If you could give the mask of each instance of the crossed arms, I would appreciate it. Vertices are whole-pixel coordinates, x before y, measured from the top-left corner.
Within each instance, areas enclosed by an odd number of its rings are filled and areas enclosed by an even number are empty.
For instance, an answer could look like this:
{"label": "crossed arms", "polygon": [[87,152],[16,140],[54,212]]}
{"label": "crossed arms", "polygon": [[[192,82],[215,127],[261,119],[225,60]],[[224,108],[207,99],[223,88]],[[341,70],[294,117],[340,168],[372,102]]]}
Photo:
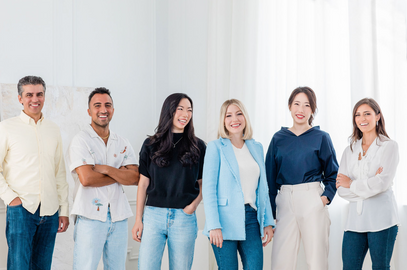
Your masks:
{"label": "crossed arms", "polygon": [[100,187],[113,184],[117,182],[123,185],[138,185],[139,179],[139,173],[137,165],[131,165],[123,166],[118,169],[107,165],[83,165],[75,169],[81,183],[85,187]]}

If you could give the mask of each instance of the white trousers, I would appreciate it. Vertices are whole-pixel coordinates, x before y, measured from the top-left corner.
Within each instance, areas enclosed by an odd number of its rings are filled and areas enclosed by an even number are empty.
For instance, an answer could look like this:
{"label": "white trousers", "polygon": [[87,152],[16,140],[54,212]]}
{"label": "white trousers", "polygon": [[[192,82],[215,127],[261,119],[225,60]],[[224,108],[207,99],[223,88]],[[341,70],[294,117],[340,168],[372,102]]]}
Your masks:
{"label": "white trousers", "polygon": [[330,219],[327,207],[323,205],[323,203],[320,197],[323,192],[319,182],[314,182],[295,185],[282,185],[276,199],[277,210],[276,221],[277,219],[276,228],[273,240],[271,270],[295,270],[301,239],[304,247],[307,264],[309,270],[328,270],[329,236]]}

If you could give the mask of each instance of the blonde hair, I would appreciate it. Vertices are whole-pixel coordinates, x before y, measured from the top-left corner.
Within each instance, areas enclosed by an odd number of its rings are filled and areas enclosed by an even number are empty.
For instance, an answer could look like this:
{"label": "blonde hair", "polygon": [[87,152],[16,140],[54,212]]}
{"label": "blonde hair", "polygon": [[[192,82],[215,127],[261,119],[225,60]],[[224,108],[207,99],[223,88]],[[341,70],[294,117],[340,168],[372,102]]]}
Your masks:
{"label": "blonde hair", "polygon": [[231,100],[227,100],[222,104],[220,112],[220,118],[218,132],[218,137],[226,138],[230,138],[227,130],[224,124],[228,107],[231,105],[236,105],[234,106],[240,107],[239,108],[243,114],[246,123],[243,132],[243,140],[247,140],[252,139],[253,132],[252,129],[250,120],[246,109],[242,102],[236,99],[229,99]]}

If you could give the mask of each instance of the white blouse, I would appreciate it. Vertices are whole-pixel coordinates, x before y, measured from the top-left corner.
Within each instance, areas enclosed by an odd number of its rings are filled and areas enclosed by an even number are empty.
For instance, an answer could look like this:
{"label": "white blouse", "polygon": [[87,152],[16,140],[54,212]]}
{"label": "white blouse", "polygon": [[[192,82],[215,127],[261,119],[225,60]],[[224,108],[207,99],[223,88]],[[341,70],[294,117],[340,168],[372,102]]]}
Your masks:
{"label": "white blouse", "polygon": [[244,197],[244,202],[249,205],[257,211],[256,202],[256,193],[259,181],[260,174],[260,170],[259,166],[251,154],[250,151],[245,143],[241,149],[237,148],[232,145],[238,163],[239,169],[240,180],[243,193]]}
{"label": "white blouse", "polygon": [[[348,147],[344,150],[338,173],[341,173],[353,180],[350,188],[338,187],[338,195],[349,201],[349,209],[347,221],[345,227],[345,231],[366,232],[374,232],[383,230],[399,224],[399,220],[397,206],[391,186],[392,186],[399,160],[398,143],[383,136],[379,137],[373,142],[364,157],[360,138],[353,146],[353,151]],[[380,174],[376,175],[377,170],[382,166],[383,170]],[[362,159],[358,160],[360,152]]]}

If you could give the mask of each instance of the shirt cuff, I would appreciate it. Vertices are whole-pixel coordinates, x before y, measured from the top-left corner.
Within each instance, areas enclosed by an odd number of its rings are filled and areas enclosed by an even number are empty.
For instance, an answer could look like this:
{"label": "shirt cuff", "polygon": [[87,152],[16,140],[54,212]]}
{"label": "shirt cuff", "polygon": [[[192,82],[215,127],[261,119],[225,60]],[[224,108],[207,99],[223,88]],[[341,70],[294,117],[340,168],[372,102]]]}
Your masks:
{"label": "shirt cuff", "polygon": [[67,205],[61,205],[59,209],[59,216],[62,216],[69,217],[69,206]]}
{"label": "shirt cuff", "polygon": [[19,197],[17,193],[16,194],[13,190],[12,191],[9,187],[4,194],[3,192],[3,195],[1,197],[6,205],[9,205],[15,198]]}

